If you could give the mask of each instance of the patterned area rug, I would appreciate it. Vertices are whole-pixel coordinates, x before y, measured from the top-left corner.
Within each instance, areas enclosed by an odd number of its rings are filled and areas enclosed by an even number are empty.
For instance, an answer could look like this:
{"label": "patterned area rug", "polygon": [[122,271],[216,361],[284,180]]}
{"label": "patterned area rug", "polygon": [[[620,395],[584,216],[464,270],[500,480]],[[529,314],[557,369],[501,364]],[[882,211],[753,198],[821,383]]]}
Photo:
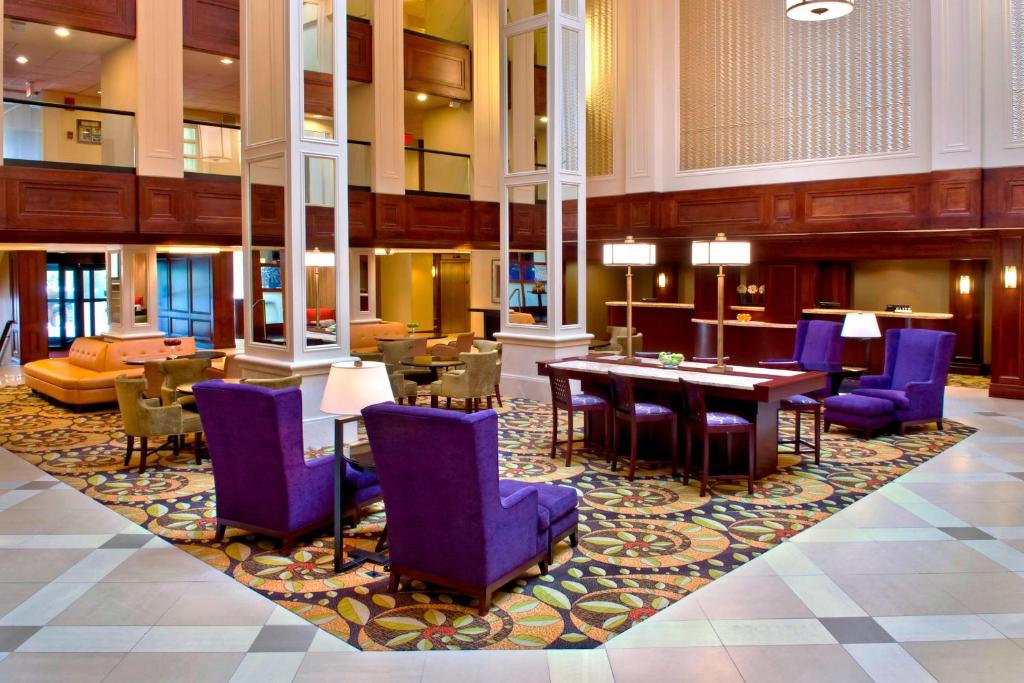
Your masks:
{"label": "patterned area rug", "polygon": [[[779,473],[759,482],[752,497],[743,486],[719,485],[711,498],[699,498],[697,489],[670,478],[666,463],[646,462],[632,483],[610,470],[603,459],[575,456],[572,467],[549,458],[549,407],[525,400],[506,400],[500,420],[501,476],[536,482],[558,482],[576,487],[580,493],[580,541],[577,550],[561,543],[549,574],[541,576],[535,568],[497,594],[490,614],[480,618],[467,597],[415,583],[394,596],[385,593],[387,578],[379,567],[368,566],[340,575],[331,574],[332,540],[327,536],[309,540],[284,557],[272,542],[232,528],[223,542],[214,542],[215,500],[210,464],[194,465],[189,448],[176,458],[167,450],[143,476],[122,467],[125,440],[116,411],[75,414],[32,395],[26,387],[0,387],[0,445],[354,646],[367,650],[561,648],[593,648],[768,549],[852,503],[968,436],[974,430],[948,421],[945,432],[922,431],[902,437],[890,436],[866,441],[836,432],[825,436],[821,466],[786,454]],[[355,545],[371,550],[382,528],[384,514],[380,508],[345,536]]]}
{"label": "patterned area rug", "polygon": [[988,390],[990,385],[990,376],[981,375],[949,374],[947,380],[947,386],[956,387]]}

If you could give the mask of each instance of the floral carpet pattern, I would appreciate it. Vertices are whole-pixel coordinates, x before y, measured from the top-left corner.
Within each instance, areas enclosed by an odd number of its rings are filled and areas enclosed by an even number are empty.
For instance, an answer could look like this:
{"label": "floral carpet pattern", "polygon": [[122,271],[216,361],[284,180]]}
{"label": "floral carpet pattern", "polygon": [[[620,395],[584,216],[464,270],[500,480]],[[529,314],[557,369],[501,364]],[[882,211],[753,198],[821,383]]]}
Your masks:
{"label": "floral carpet pattern", "polygon": [[[481,618],[467,597],[414,582],[395,595],[386,593],[387,576],[381,567],[367,566],[339,575],[331,573],[332,538],[309,538],[286,557],[272,541],[231,528],[223,542],[215,541],[215,497],[210,463],[195,466],[189,446],[176,458],[168,449],[144,475],[121,466],[126,442],[117,411],[74,413],[32,395],[26,386],[0,387],[0,445],[352,645],[367,650],[444,649],[593,648],[795,534],[811,526],[967,437],[974,430],[948,421],[945,432],[923,431],[865,441],[837,431],[824,436],[821,465],[790,455],[780,456],[780,472],[757,483],[753,496],[743,486],[715,485],[712,497],[700,499],[697,488],[670,477],[666,462],[642,462],[634,482],[610,470],[603,458],[576,453],[571,467],[549,456],[550,408],[527,400],[506,400],[498,422],[501,476],[534,482],[554,482],[575,487],[580,495],[579,548],[559,543],[554,563],[545,576],[535,568],[497,593],[491,611]],[[383,527],[384,511],[379,507],[346,535],[348,543],[371,550]],[[793,432],[791,423],[783,422],[783,431]]]}
{"label": "floral carpet pattern", "polygon": [[947,386],[965,388],[981,389],[988,390],[990,385],[990,377],[983,375],[950,374],[947,379]]}

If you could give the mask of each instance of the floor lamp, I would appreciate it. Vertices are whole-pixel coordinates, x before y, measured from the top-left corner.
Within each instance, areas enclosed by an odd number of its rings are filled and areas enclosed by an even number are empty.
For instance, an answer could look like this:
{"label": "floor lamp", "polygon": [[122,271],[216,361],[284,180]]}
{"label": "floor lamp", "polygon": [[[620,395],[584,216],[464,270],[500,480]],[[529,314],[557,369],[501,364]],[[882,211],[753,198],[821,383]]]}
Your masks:
{"label": "floor lamp", "polygon": [[653,266],[656,262],[656,245],[649,243],[637,243],[632,236],[628,236],[623,243],[605,244],[603,250],[603,265],[626,267],[626,358],[633,358],[632,293],[632,266]]}
{"label": "floor lamp", "polygon": [[330,267],[335,265],[333,252],[321,252],[318,247],[311,251],[306,251],[306,267],[313,267],[313,280],[315,312],[315,324],[317,332],[321,331],[320,309],[320,269],[323,267]]}
{"label": "floor lamp", "polygon": [[724,233],[719,233],[713,241],[696,241],[692,243],[691,263],[695,266],[717,266],[717,363],[707,371],[716,372],[726,372],[730,369],[724,364],[724,296],[725,266],[738,266],[749,265],[751,261],[751,243],[744,241],[728,241]]}

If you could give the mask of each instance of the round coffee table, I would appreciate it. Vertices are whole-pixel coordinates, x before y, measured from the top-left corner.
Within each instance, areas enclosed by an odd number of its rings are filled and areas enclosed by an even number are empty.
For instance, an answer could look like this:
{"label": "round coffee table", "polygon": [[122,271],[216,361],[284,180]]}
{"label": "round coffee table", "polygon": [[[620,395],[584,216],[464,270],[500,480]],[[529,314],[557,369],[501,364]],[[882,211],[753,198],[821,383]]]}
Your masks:
{"label": "round coffee table", "polygon": [[414,356],[402,359],[402,364],[412,367],[429,369],[431,373],[431,381],[436,381],[438,378],[438,372],[441,368],[446,369],[460,366],[465,364],[462,360],[455,358],[447,358],[439,356]]}
{"label": "round coffee table", "polygon": [[[176,391],[181,394],[192,395],[194,392],[193,388],[195,383],[184,383],[176,386]],[[226,383],[239,384],[242,380],[239,378],[223,378],[219,380]],[[206,381],[216,381],[214,380],[203,380]]]}
{"label": "round coffee table", "polygon": [[180,359],[199,359],[214,360],[224,358],[226,353],[218,351],[210,351],[204,350],[182,355],[168,354],[157,354],[127,359],[122,361],[125,365],[134,366],[144,366],[147,362]]}

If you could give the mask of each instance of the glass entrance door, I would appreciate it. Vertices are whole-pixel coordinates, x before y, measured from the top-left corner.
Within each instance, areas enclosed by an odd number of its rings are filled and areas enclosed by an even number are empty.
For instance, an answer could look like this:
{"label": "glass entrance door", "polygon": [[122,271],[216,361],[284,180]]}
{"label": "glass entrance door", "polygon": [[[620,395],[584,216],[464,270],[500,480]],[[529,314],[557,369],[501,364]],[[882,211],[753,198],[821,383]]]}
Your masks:
{"label": "glass entrance door", "polygon": [[[63,349],[68,347],[76,337],[104,334],[109,328],[107,314],[107,282],[105,266],[87,262],[75,262],[74,255],[60,255],[61,259],[47,264],[48,344],[51,349]],[[93,260],[92,255],[86,255],[89,261]]]}

